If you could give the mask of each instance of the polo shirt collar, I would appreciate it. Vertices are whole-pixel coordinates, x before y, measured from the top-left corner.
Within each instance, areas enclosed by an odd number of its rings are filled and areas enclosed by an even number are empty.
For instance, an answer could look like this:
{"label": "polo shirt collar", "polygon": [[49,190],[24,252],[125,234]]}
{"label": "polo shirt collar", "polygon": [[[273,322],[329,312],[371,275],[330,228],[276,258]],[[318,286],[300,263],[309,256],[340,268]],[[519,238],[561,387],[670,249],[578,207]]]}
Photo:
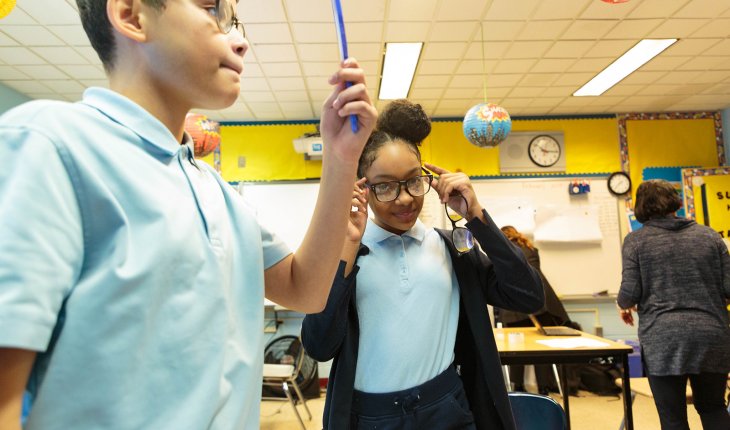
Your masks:
{"label": "polo shirt collar", "polygon": [[[366,245],[379,243],[397,235],[386,230],[376,224],[373,220],[369,218],[367,224],[365,232],[362,241]],[[426,233],[426,227],[418,218],[413,227],[401,235],[404,236],[411,237],[420,243],[424,240]]]}
{"label": "polo shirt collar", "polygon": [[103,88],[93,87],[84,91],[82,102],[87,105],[96,109],[114,121],[126,127],[146,141],[164,153],[174,157],[181,149],[181,145],[168,129],[156,118],[135,102],[116,92]]}

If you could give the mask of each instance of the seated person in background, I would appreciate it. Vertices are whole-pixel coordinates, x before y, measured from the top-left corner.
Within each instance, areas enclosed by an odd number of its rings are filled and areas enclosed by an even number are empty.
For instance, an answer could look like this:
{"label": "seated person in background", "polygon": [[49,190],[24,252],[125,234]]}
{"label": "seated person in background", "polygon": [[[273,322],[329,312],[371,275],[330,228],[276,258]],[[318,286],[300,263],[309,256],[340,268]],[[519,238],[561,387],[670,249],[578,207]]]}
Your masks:
{"label": "seated person in background", "polygon": [[[565,309],[551,286],[540,269],[540,259],[538,250],[530,240],[512,226],[505,226],[500,228],[507,238],[521,249],[528,262],[538,273],[542,281],[545,297],[545,306],[534,315],[545,326],[567,325],[573,326]],[[502,323],[504,327],[532,327],[533,325],[527,314],[508,310],[495,308],[495,312],[498,316],[498,321]],[[539,392],[545,394],[550,391],[557,391],[557,383],[552,373],[552,365],[535,365],[535,371]],[[525,391],[524,384],[524,365],[511,365],[510,370],[510,379],[515,385],[515,391]]]}

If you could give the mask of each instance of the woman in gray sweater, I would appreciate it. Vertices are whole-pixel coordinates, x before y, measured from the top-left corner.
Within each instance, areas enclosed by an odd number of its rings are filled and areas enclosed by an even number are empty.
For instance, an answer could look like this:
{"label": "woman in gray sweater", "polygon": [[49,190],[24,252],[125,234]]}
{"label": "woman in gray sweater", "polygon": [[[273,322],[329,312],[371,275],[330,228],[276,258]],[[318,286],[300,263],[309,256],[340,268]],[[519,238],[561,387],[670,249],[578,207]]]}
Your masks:
{"label": "woman in gray sweater", "polygon": [[681,200],[671,184],[663,180],[644,181],[637,190],[635,211],[636,219],[643,223],[643,227],[625,237],[622,254],[623,266],[622,282],[617,301],[620,316],[626,324],[633,325],[632,310],[637,310],[639,318],[639,338],[642,348],[642,359],[659,415],[662,429],[688,429],[685,389],[688,378],[692,387],[695,408],[700,416],[704,429],[730,429],[730,416],[727,411],[724,397],[727,375],[730,370],[730,322],[725,307],[730,295],[730,258],[727,247],[718,233],[691,220],[676,217],[674,213],[681,207]]}

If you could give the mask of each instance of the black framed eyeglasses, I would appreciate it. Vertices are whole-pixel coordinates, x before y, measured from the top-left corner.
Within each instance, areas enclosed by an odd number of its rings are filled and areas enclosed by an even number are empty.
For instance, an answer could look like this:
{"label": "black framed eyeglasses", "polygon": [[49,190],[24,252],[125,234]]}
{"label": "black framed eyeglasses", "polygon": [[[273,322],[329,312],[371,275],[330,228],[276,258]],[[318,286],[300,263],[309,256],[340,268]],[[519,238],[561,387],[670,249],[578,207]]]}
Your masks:
{"label": "black framed eyeglasses", "polygon": [[[455,224],[463,219],[461,215],[451,208],[450,208],[446,202],[444,205],[447,217],[451,221],[452,227],[452,241],[456,249],[459,256],[469,252],[474,246],[474,239],[472,233],[467,228],[459,226]],[[464,201],[466,209],[468,213],[468,203],[465,197],[459,194],[459,195]]]}
{"label": "black framed eyeglasses", "polygon": [[413,177],[406,180],[396,181],[389,181],[372,184],[366,184],[367,187],[373,191],[377,200],[381,202],[388,202],[396,200],[400,194],[401,187],[405,187],[406,191],[413,197],[423,196],[430,191],[433,178],[432,174],[422,168],[426,174]]}
{"label": "black framed eyeglasses", "polygon": [[[217,25],[222,33],[227,34],[235,27],[240,32],[245,39],[246,37],[246,33],[242,22],[237,17],[234,6],[227,0],[220,0],[216,0],[215,5]],[[221,1],[225,4],[221,6]]]}

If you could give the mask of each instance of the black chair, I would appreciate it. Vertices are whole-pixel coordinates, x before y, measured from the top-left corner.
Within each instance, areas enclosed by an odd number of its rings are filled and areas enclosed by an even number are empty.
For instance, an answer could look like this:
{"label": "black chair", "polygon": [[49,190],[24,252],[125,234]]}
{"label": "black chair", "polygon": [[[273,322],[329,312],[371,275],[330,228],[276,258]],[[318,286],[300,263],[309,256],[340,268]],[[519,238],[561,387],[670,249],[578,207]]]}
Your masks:
{"label": "black chair", "polygon": [[565,414],[562,407],[550,397],[536,394],[520,392],[508,392],[517,430],[567,430],[567,424]]}
{"label": "black chair", "polygon": [[[301,378],[301,373],[307,357],[300,339],[296,336],[282,336],[274,340],[266,346],[263,373],[263,385],[283,390],[294,411],[302,429],[306,428],[296,406],[297,400],[302,403],[310,421],[312,417],[297,380]],[[296,401],[290,390],[289,386],[293,387],[298,398]],[[264,397],[269,399],[284,400],[280,398]],[[311,367],[311,362],[306,365]]]}

